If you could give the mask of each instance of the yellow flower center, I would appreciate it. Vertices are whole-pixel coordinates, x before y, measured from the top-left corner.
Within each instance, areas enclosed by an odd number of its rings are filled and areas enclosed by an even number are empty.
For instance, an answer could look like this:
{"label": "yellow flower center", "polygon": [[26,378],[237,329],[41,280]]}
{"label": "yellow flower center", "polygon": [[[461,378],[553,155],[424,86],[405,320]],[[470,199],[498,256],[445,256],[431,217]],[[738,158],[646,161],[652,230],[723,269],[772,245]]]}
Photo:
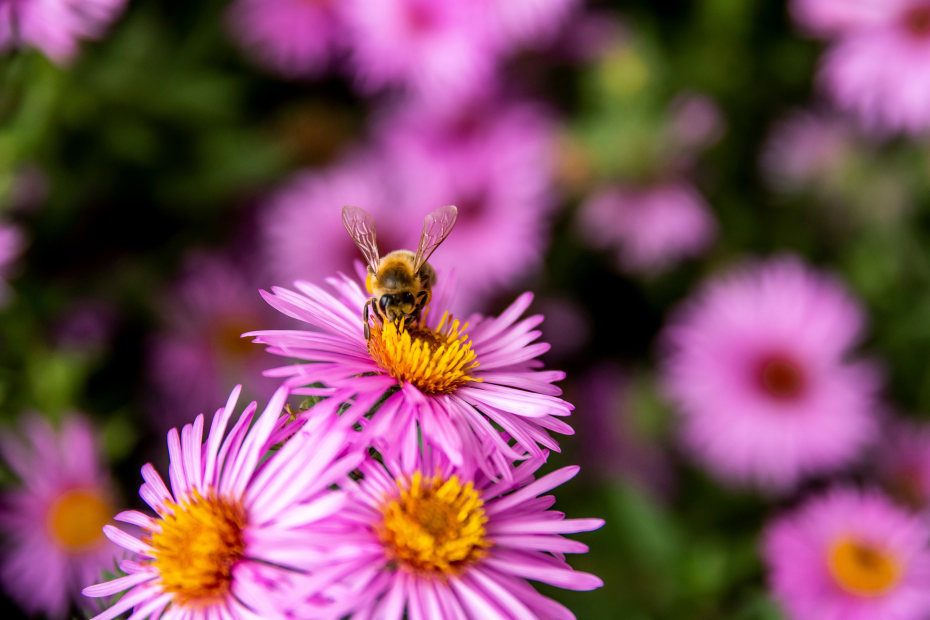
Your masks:
{"label": "yellow flower center", "polygon": [[154,550],[154,563],[159,573],[163,590],[174,595],[177,604],[208,604],[222,599],[229,591],[234,565],[244,557],[243,529],[245,522],[245,512],[240,503],[211,495],[204,497],[196,493],[181,504],[168,504],[170,513],[160,519],[161,530],[152,534],[150,543]]}
{"label": "yellow flower center", "polygon": [[468,382],[481,380],[470,377],[468,373],[478,366],[469,337],[460,333],[467,325],[460,325],[459,320],[447,321],[449,314],[444,314],[436,330],[417,325],[405,326],[402,321],[399,325],[389,321],[382,325],[376,320],[372,326],[369,342],[369,351],[374,361],[398,381],[411,383],[424,393],[430,395],[451,393]]}
{"label": "yellow flower center", "polygon": [[861,596],[876,596],[884,594],[899,582],[901,575],[901,564],[893,553],[876,545],[849,537],[843,537],[834,542],[829,549],[828,562],[831,575],[839,586],[850,593]]}
{"label": "yellow flower center", "polygon": [[105,541],[102,529],[109,522],[112,512],[110,504],[97,489],[80,488],[70,490],[57,497],[52,504],[46,516],[47,531],[63,550],[70,552],[79,552],[87,550]]}
{"label": "yellow flower center", "polygon": [[458,575],[465,567],[484,556],[490,544],[485,538],[484,525],[487,521],[482,501],[470,482],[463,486],[456,475],[446,480],[439,476],[424,480],[419,470],[408,483],[399,479],[400,497],[388,503],[383,510],[383,521],[376,530],[390,560],[409,572],[439,576]]}

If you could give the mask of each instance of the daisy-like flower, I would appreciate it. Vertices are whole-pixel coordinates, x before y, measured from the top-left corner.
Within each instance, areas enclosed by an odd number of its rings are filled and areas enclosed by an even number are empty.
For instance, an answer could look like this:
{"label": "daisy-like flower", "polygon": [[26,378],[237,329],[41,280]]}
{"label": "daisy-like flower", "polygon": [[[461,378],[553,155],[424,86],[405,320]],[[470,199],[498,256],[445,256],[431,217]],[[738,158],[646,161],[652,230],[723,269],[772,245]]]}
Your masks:
{"label": "daisy-like flower", "polygon": [[926,0],[896,0],[851,2],[847,0],[796,0],[795,14],[802,26],[833,40],[821,66],[819,80],[840,107],[856,114],[865,127],[872,129],[921,133],[930,129],[930,3]]}
{"label": "daisy-like flower", "polygon": [[663,374],[667,393],[680,409],[682,438],[697,459],[726,482],[755,483],[770,490],[787,490],[805,476],[827,472],[851,463],[878,430],[874,413],[875,395],[880,382],[877,370],[869,363],[850,359],[851,350],[862,336],[864,319],[861,307],[833,277],[812,270],[793,257],[782,257],[748,267],[715,279],[672,317],[664,332]]}
{"label": "daisy-like flower", "polygon": [[370,92],[388,86],[403,86],[418,98],[444,107],[454,104],[462,98],[485,88],[493,74],[496,59],[481,12],[472,0],[450,0],[443,2],[428,0],[345,0],[343,7],[351,47],[350,64],[362,89]]}
{"label": "daisy-like flower", "polygon": [[113,485],[102,464],[91,426],[82,416],[70,415],[57,431],[42,417],[32,414],[22,425],[24,437],[5,432],[0,439],[1,456],[23,483],[19,488],[4,491],[0,504],[0,525],[5,539],[5,548],[0,561],[0,578],[8,595],[30,614],[44,614],[51,618],[65,618],[72,604],[86,602],[80,596],[80,589],[108,568],[112,569],[119,550],[104,537],[102,527],[110,521],[114,506]]}
{"label": "daisy-like flower", "polygon": [[157,428],[166,429],[187,419],[183,411],[213,411],[216,403],[226,397],[228,388],[237,377],[248,376],[249,380],[244,386],[247,397],[264,400],[274,392],[279,384],[260,375],[270,359],[262,350],[241,337],[244,332],[254,329],[276,318],[261,301],[243,270],[234,262],[218,255],[195,254],[186,263],[181,276],[163,305],[164,327],[152,339],[149,359],[153,392],[151,416]]}
{"label": "daisy-like flower", "polygon": [[603,585],[597,576],[573,570],[564,559],[564,553],[586,553],[587,545],[564,538],[562,534],[590,531],[603,526],[602,519],[565,519],[563,513],[548,510],[555,500],[551,495],[539,496],[571,479],[579,469],[568,466],[535,480],[534,474],[546,457],[534,457],[519,465],[505,482],[485,478],[472,463],[455,466],[436,452],[420,456],[408,466],[369,459],[360,467],[363,478],[348,489],[349,499],[334,522],[326,525],[334,531],[333,558],[326,571],[335,587],[325,590],[326,582],[315,583],[336,606],[336,613],[357,611],[357,617],[393,619],[410,618],[575,618],[563,605],[540,594],[527,583],[528,579],[571,590],[590,590]]}
{"label": "daisy-like flower", "polygon": [[767,181],[776,189],[784,191],[795,191],[816,184],[829,186],[842,176],[843,165],[850,152],[854,148],[853,137],[847,126],[833,115],[804,111],[797,111],[776,123],[764,147],[761,158],[761,167]]}
{"label": "daisy-like flower", "polygon": [[627,272],[648,275],[659,274],[684,259],[698,256],[707,250],[717,233],[717,225],[706,204],[694,188],[683,182],[676,182],[645,188],[609,188],[596,193],[581,208],[579,214],[581,231],[593,246],[614,250],[618,267]]}
{"label": "daisy-like flower", "polygon": [[125,0],[19,0],[0,3],[0,51],[17,47],[35,47],[56,63],[65,63],[76,55],[79,39],[99,38],[124,8]]}
{"label": "daisy-like flower", "polygon": [[879,493],[839,487],[811,500],[794,512],[774,519],[764,534],[763,555],[769,570],[770,587],[775,597],[790,617],[799,620],[920,620],[930,615],[930,591],[925,587],[930,574],[930,552],[927,548],[928,534],[926,524],[892,503]]}
{"label": "daisy-like flower", "polygon": [[[366,412],[384,398],[366,426],[375,447],[388,453],[400,452],[408,464],[414,457],[422,434],[422,440],[444,451],[455,464],[463,464],[468,455],[488,455],[479,461],[489,476],[509,474],[511,461],[544,452],[541,447],[559,450],[547,430],[570,435],[573,429],[558,417],[569,415],[573,406],[558,397],[562,391],[552,383],[565,377],[561,371],[541,370],[537,356],[549,349],[547,344],[534,342],[541,333],[534,329],[543,320],[540,315],[519,319],[531,303],[532,294],[523,294],[497,318],[474,315],[464,324],[444,313],[447,286],[442,278],[433,293],[433,300],[419,325],[403,326],[370,318],[371,336],[368,342],[363,335],[362,309],[369,297],[358,283],[344,276],[327,280],[334,292],[306,282],[296,281],[296,291],[276,287],[262,295],[274,308],[309,325],[314,331],[272,330],[251,333],[256,342],[266,344],[271,353],[308,361],[268,371],[270,375],[283,376],[290,387],[318,384],[355,395],[358,409]],[[502,439],[495,425],[512,437],[514,446]],[[294,392],[316,393],[314,387]]]}
{"label": "daisy-like flower", "polygon": [[119,600],[94,620],[110,620],[131,609],[136,617],[164,617],[197,619],[282,618],[277,601],[313,553],[299,529],[331,516],[342,505],[342,495],[329,488],[357,467],[364,454],[346,448],[352,444],[351,416],[336,416],[334,411],[343,401],[337,397],[317,404],[303,427],[265,461],[267,450],[293,433],[280,418],[288,393],[283,387],[273,395],[263,413],[253,422],[256,406],[254,402],[245,409],[229,433],[225,433],[241,389],[237,385],[224,408],[216,413],[205,444],[201,445],[204,422],[203,414],[179,432],[174,428],[168,433],[170,491],[151,464],[143,466],[140,495],[156,513],[154,517],[134,510],[119,513],[114,519],[140,527],[145,534],[139,538],[109,524],[104,529],[106,536],[135,555],[135,560],[124,560],[119,566],[128,575],[83,589],[85,596],[104,597],[125,592]]}
{"label": "daisy-like flower", "polygon": [[328,68],[332,61],[345,47],[345,29],[337,9],[339,3],[335,0],[237,0],[230,8],[230,23],[235,38],[249,51],[259,63],[289,78],[318,76]]}
{"label": "daisy-like flower", "polygon": [[891,424],[873,458],[878,474],[879,481],[890,495],[904,505],[914,510],[930,516],[930,426],[908,422],[898,421]]}

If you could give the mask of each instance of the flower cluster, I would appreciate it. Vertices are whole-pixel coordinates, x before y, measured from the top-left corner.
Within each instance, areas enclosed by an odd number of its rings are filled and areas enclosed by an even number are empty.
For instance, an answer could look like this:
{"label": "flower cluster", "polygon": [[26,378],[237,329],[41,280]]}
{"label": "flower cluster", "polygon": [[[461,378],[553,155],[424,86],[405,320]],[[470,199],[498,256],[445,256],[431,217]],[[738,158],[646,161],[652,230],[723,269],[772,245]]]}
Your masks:
{"label": "flower cluster", "polygon": [[[601,519],[569,519],[550,508],[555,498],[544,494],[575,476],[578,467],[565,467],[536,478],[550,451],[560,448],[549,432],[572,433],[563,419],[573,409],[554,384],[564,373],[542,369],[537,358],[549,345],[536,342],[541,316],[523,317],[533,297],[525,293],[498,317],[471,316],[466,323],[452,317],[446,309],[451,286],[443,278],[420,322],[388,322],[372,316],[365,331],[360,316],[368,297],[357,282],[343,275],[329,279],[327,288],[298,280],[295,290],[273,288],[264,298],[281,313],[309,324],[312,330],[273,330],[248,333],[274,353],[301,361],[267,372],[284,380],[260,415],[254,402],[235,418],[239,386],[209,423],[203,415],[167,435],[170,459],[167,484],[151,464],[143,467],[140,494],[155,515],[129,509],[114,518],[139,529],[138,535],[108,524],[104,534],[129,553],[119,564],[123,576],[83,589],[86,597],[122,596],[95,618],[108,620],[132,609],[133,617],[245,618],[434,617],[485,618],[573,618],[571,611],[528,586],[527,579],[574,590],[590,590],[603,584],[596,576],[571,569],[563,554],[586,552],[587,546],[562,535],[598,529]],[[306,397],[305,406],[294,412],[286,402],[290,394]]]}

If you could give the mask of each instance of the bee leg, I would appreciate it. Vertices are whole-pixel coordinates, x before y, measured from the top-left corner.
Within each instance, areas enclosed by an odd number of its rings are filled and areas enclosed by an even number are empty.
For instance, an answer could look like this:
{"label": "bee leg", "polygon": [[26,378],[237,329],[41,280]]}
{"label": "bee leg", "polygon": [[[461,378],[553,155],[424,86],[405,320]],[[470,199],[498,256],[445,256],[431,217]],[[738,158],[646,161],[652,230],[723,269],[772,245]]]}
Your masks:
{"label": "bee leg", "polygon": [[416,303],[414,317],[414,319],[418,325],[420,322],[423,309],[428,305],[431,297],[430,291],[426,290],[421,290],[416,297]]}
{"label": "bee leg", "polygon": [[373,302],[375,298],[371,298],[363,305],[363,314],[364,336],[367,342],[370,338],[369,311],[369,309]]}

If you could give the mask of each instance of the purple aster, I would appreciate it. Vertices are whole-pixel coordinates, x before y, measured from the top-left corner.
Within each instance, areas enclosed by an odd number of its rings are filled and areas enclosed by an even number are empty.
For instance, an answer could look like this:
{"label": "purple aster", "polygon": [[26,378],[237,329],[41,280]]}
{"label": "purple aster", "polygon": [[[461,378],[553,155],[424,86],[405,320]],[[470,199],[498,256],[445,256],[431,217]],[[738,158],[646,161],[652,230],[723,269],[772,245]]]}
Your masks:
{"label": "purple aster", "polygon": [[332,61],[345,47],[345,29],[337,9],[339,2],[332,0],[237,0],[229,9],[230,23],[234,36],[243,47],[247,49],[260,64],[289,78],[318,76],[328,68]]}
{"label": "purple aster", "polygon": [[714,279],[672,316],[663,333],[664,355],[662,366],[667,393],[681,412],[681,435],[694,456],[720,478],[732,482],[753,482],[767,489],[786,490],[806,476],[825,473],[850,464],[877,432],[874,407],[880,378],[874,366],[851,357],[851,351],[862,337],[864,318],[861,306],[834,277],[812,270],[795,258],[784,257],[748,266]]}
{"label": "purple aster", "polygon": [[[333,532],[331,557],[323,579],[316,579],[310,592],[333,600],[332,618],[355,611],[353,618],[378,618],[399,620],[406,615],[411,618],[575,618],[567,608],[540,594],[526,582],[532,580],[571,590],[590,590],[602,586],[602,581],[594,575],[573,570],[564,559],[564,553],[585,553],[588,547],[561,535],[594,530],[604,525],[602,519],[565,519],[563,513],[549,510],[555,499],[550,495],[539,496],[573,478],[579,468],[565,467],[535,480],[534,474],[545,461],[545,456],[533,457],[516,468],[504,481],[486,478],[473,463],[454,464],[433,452],[405,466],[393,461],[366,460],[361,467],[362,480],[347,484],[348,501],[342,511],[326,527]],[[314,614],[304,610],[298,617],[310,617]]]}
{"label": "purple aster", "polygon": [[930,2],[926,0],[897,0],[851,2],[847,0],[796,1],[795,15],[803,26],[833,41],[824,58],[818,79],[839,107],[854,113],[868,129],[922,133],[930,129]]}
{"label": "purple aster", "polygon": [[347,204],[362,206],[374,216],[378,223],[378,243],[383,252],[401,247],[400,243],[409,237],[410,245],[415,247],[416,236],[422,227],[422,213],[419,222],[398,221],[396,199],[389,186],[385,166],[379,159],[368,154],[350,155],[327,169],[301,171],[268,199],[261,215],[262,241],[268,279],[278,282],[292,282],[297,279],[320,280],[337,271],[351,272],[355,263],[360,257],[358,249],[346,232],[341,220],[339,207]]}
{"label": "purple aster", "polygon": [[33,414],[22,423],[23,437],[6,432],[0,436],[0,454],[21,481],[21,486],[4,491],[0,505],[0,525],[6,542],[0,565],[0,579],[7,594],[30,614],[43,614],[51,618],[66,618],[73,603],[87,605],[80,595],[81,587],[98,577],[102,571],[113,568],[119,550],[104,537],[102,527],[110,521],[114,503],[112,482],[101,461],[99,450],[91,426],[82,416],[70,415],[57,431],[44,418]]}
{"label": "purple aster", "polygon": [[[547,344],[534,342],[541,333],[535,329],[544,318],[538,315],[520,319],[532,301],[532,294],[523,294],[498,317],[471,316],[465,325],[445,313],[446,280],[441,277],[432,302],[421,323],[408,328],[371,319],[371,338],[367,343],[363,334],[362,309],[369,297],[357,282],[343,276],[327,280],[332,291],[298,280],[295,291],[275,287],[263,296],[274,308],[291,317],[307,323],[313,331],[271,330],[249,334],[275,354],[307,361],[268,371],[270,375],[286,377],[288,386],[324,385],[323,394],[335,389],[356,395],[356,405],[365,412],[385,398],[366,425],[374,447],[387,453],[400,452],[407,463],[412,460],[420,440],[439,447],[458,465],[470,456],[487,455],[480,463],[489,475],[506,474],[513,460],[544,453],[541,447],[559,450],[547,430],[570,435],[573,430],[559,417],[568,416],[573,406],[558,397],[562,391],[552,383],[563,378],[563,372],[541,369],[537,356],[549,349]],[[514,446],[501,438],[496,425],[513,439]],[[316,394],[322,390],[310,388],[296,392]]]}
{"label": "purple aster", "polygon": [[765,529],[763,553],[773,595],[788,615],[795,620],[920,620],[930,615],[930,593],[926,586],[930,573],[930,552],[927,548],[928,531],[925,523],[895,505],[879,493],[848,488],[837,488],[812,499],[793,512],[777,518]]}
{"label": "purple aster", "polygon": [[452,106],[462,98],[483,90],[493,75],[496,59],[482,14],[472,0],[448,0],[444,2],[429,0],[345,0],[342,7],[351,47],[350,62],[358,84],[364,91],[373,91],[388,86],[400,86],[407,89],[419,99],[445,107]]}
{"label": "purple aster", "polygon": [[205,422],[202,414],[179,432],[174,428],[168,434],[170,490],[151,464],[143,466],[140,495],[155,512],[155,517],[133,510],[118,513],[116,520],[138,526],[144,533],[141,539],[111,525],[104,529],[106,536],[136,556],[119,564],[126,576],[83,589],[86,596],[105,597],[124,592],[121,598],[94,620],[110,620],[131,609],[136,617],[188,618],[192,620],[282,617],[281,600],[314,551],[311,542],[299,531],[341,510],[343,495],[329,488],[358,466],[364,454],[356,450],[346,454],[346,447],[352,445],[351,417],[334,415],[342,399],[328,399],[316,405],[302,428],[266,460],[268,449],[295,431],[283,425],[282,411],[288,392],[283,388],[274,394],[263,413],[256,417],[256,403],[249,404],[227,434],[240,389],[238,385],[214,418],[205,443],[201,444]]}
{"label": "purple aster", "polygon": [[163,329],[152,340],[149,360],[154,392],[152,415],[161,428],[167,428],[186,418],[189,411],[212,412],[216,402],[223,398],[228,387],[238,377],[250,377],[244,388],[248,396],[265,399],[273,393],[278,384],[261,376],[261,371],[267,366],[269,358],[262,350],[241,337],[243,333],[265,324],[277,317],[270,314],[241,268],[231,261],[216,255],[196,254],[189,259],[179,280],[163,304]]}
{"label": "purple aster", "polygon": [[598,192],[582,205],[578,216],[581,231],[592,245],[614,251],[619,268],[627,272],[654,275],[666,270],[683,259],[699,256],[707,250],[717,233],[717,224],[699,193],[687,183],[679,181],[645,188],[609,188]]}
{"label": "purple aster", "polygon": [[457,269],[458,285],[454,309],[467,305],[468,312],[481,307],[488,296],[514,284],[532,268],[539,265],[548,240],[548,222],[557,205],[552,184],[556,126],[547,111],[532,103],[490,98],[470,101],[451,114],[414,106],[392,111],[379,120],[376,134],[382,159],[390,162],[389,171],[396,188],[397,201],[393,218],[405,224],[409,248],[416,244],[424,214],[443,204],[456,204],[459,214],[454,234],[450,235],[430,262],[442,271],[468,263],[468,270]]}
{"label": "purple aster", "polygon": [[76,56],[79,39],[98,39],[124,8],[125,0],[13,0],[0,3],[0,51],[13,47],[35,47],[57,63],[64,63]]}

